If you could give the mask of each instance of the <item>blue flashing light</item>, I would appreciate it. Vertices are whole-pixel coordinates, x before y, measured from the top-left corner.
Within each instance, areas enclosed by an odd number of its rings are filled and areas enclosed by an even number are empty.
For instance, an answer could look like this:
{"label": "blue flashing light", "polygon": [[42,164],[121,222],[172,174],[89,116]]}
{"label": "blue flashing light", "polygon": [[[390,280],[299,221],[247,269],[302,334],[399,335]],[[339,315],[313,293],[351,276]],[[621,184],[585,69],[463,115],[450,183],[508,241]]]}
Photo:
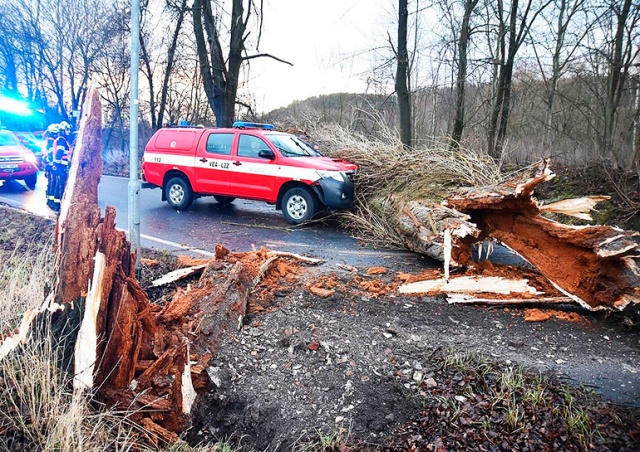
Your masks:
{"label": "blue flashing light", "polygon": [[274,129],[274,125],[270,124],[257,123],[242,121],[238,121],[234,122],[232,127],[235,128],[251,128],[255,129],[272,130]]}
{"label": "blue flashing light", "polygon": [[186,120],[181,120],[179,124],[180,127],[187,127],[189,126],[189,122]]}
{"label": "blue flashing light", "polygon": [[21,116],[29,116],[33,114],[33,111],[29,108],[27,103],[16,99],[5,96],[0,93],[0,110],[10,114]]}

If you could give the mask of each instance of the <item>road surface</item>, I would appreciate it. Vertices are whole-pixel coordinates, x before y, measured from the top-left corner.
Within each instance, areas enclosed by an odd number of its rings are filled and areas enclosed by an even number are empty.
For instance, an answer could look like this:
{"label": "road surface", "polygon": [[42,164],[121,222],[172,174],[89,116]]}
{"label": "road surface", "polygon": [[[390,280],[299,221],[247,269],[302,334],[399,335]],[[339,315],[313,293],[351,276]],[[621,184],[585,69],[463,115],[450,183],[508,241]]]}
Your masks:
{"label": "road surface", "polygon": [[[281,212],[266,203],[237,199],[232,205],[220,205],[212,197],[198,198],[189,210],[177,211],[161,200],[161,189],[142,189],[140,194],[141,246],[194,255],[212,256],[217,243],[233,251],[249,251],[264,246],[272,250],[291,252],[321,258],[329,265],[342,264],[361,268],[373,266],[383,266],[412,271],[433,267],[439,263],[407,251],[373,249],[364,247],[346,231],[329,221],[324,221],[302,226],[292,226],[285,222]],[[56,214],[46,206],[45,191],[47,182],[41,172],[35,190],[31,191],[20,182],[6,182],[0,186],[0,201],[36,214],[54,219]],[[117,227],[126,230],[128,226],[128,178],[103,176],[99,185],[99,205],[103,214],[106,206],[115,206]]]}

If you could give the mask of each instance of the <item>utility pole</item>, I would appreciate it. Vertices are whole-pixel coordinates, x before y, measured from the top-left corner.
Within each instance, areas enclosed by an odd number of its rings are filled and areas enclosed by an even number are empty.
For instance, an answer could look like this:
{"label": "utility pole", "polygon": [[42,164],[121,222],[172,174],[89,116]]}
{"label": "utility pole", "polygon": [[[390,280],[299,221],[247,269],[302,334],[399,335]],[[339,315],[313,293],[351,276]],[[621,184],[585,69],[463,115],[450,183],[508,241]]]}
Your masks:
{"label": "utility pole", "polygon": [[138,85],[139,63],[140,31],[140,0],[132,0],[131,5],[131,51],[130,116],[130,141],[129,146],[130,158],[130,162],[128,190],[128,222],[129,238],[132,250],[136,253],[136,264],[135,262],[136,274],[141,270],[140,240],[140,193],[141,185],[138,176],[138,120],[139,114]]}

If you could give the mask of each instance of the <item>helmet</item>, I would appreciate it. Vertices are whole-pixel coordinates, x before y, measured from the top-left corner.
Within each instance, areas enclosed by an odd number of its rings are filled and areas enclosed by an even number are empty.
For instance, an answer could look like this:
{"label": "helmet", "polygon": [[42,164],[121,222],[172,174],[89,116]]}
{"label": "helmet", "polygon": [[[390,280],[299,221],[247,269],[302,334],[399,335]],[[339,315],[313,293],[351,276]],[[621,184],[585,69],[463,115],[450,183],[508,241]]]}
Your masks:
{"label": "helmet", "polygon": [[70,130],[71,129],[71,125],[67,122],[65,121],[61,121],[59,125],[60,131]]}
{"label": "helmet", "polygon": [[51,123],[47,128],[47,132],[52,133],[59,133],[60,129],[60,125],[55,123]]}

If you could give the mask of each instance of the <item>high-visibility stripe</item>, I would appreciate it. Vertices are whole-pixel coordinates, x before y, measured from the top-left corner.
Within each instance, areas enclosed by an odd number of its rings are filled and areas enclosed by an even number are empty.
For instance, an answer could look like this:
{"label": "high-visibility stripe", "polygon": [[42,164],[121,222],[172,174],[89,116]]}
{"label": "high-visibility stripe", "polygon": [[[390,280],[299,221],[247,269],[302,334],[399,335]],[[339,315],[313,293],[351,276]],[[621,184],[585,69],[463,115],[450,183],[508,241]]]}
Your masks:
{"label": "high-visibility stripe", "polygon": [[[258,161],[246,160],[241,161],[237,157],[231,157],[224,159],[218,159],[206,156],[206,162],[200,162],[201,156],[196,157],[193,155],[182,155],[146,152],[144,157],[146,165],[153,166],[160,165],[181,168],[185,168],[189,167],[203,169],[214,169],[218,171],[227,171],[238,174],[246,174],[265,175],[310,182],[316,181],[320,178],[315,169],[298,167],[272,163],[262,163]],[[240,161],[241,165],[234,165],[235,161]]]}

